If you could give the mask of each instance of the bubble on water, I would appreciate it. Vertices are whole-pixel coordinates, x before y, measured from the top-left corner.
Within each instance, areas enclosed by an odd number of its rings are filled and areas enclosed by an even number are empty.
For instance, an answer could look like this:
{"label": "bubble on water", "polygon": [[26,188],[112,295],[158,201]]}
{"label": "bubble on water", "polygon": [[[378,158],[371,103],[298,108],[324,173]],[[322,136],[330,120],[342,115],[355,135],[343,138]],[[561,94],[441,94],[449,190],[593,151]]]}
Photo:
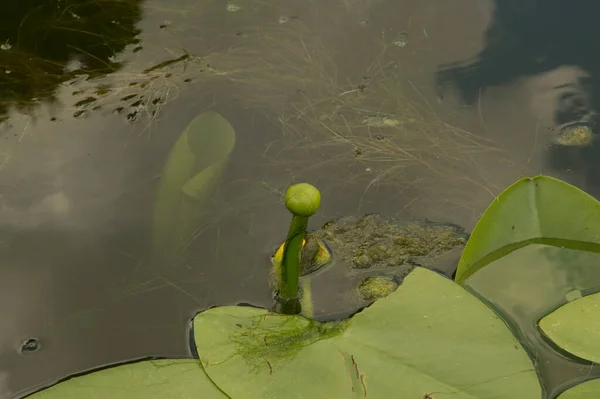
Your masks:
{"label": "bubble on water", "polygon": [[233,3],[228,3],[227,6],[227,11],[230,12],[235,12],[240,10],[241,8],[241,7]]}
{"label": "bubble on water", "polygon": [[579,290],[576,289],[569,292],[565,295],[565,299],[569,302],[573,301],[582,297],[582,294],[580,290]]}
{"label": "bubble on water", "polygon": [[392,43],[394,45],[398,47],[406,47],[408,44],[408,36],[406,32],[401,32]]}

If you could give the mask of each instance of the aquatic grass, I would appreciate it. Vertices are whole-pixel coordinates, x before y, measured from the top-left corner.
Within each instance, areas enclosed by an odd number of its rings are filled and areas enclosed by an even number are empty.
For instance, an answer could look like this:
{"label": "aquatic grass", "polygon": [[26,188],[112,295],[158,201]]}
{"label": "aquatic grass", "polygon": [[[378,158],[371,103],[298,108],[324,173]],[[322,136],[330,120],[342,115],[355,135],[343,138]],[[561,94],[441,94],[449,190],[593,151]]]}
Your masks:
{"label": "aquatic grass", "polygon": [[[271,117],[272,123],[281,129],[281,140],[270,144],[266,152],[274,166],[283,162],[296,170],[306,171],[342,165],[361,164],[368,173],[363,174],[367,189],[376,184],[405,185],[417,177],[423,183],[423,174],[427,185],[435,185],[440,182],[460,181],[464,184],[473,184],[489,193],[500,192],[487,187],[489,182],[484,180],[478,181],[478,176],[464,177],[474,170],[480,169],[478,161],[492,155],[496,158],[503,157],[503,152],[489,139],[442,122],[429,105],[419,105],[404,95],[406,87],[415,89],[419,98],[423,97],[412,83],[402,84],[397,73],[378,70],[367,88],[352,90],[335,82],[337,77],[329,76],[312,83],[319,87],[311,93],[288,97],[285,105],[285,116]],[[317,162],[307,164],[300,155],[317,149],[324,152]],[[333,91],[319,97],[324,87]]]}

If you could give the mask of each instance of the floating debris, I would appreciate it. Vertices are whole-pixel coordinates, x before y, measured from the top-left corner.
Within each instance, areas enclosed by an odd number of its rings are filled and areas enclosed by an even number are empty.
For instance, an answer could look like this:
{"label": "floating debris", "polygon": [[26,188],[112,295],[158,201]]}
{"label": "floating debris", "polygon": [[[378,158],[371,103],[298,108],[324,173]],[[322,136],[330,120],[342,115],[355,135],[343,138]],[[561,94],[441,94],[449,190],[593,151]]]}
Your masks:
{"label": "floating debris", "polygon": [[177,58],[168,60],[155,65],[143,71],[144,74],[148,74],[148,73],[168,66],[188,59],[191,57],[189,53],[187,53]]}
{"label": "floating debris", "polygon": [[39,340],[40,339],[34,338],[28,338],[21,343],[19,351],[22,353],[29,353],[38,351],[41,347]]}
{"label": "floating debris", "polygon": [[86,112],[85,110],[80,110],[76,111],[73,115],[74,118],[80,118],[85,116]]}
{"label": "floating debris", "polygon": [[406,32],[401,32],[397,37],[392,43],[394,45],[398,47],[406,47],[408,44],[408,36]]}
{"label": "floating debris", "polygon": [[99,95],[97,96],[102,96],[107,94],[111,92],[111,89],[108,87],[100,87],[94,91],[94,94]]}
{"label": "floating debris", "polygon": [[8,50],[12,48],[12,45],[9,43],[9,39],[7,39],[1,46],[0,44],[0,49],[3,50]]}
{"label": "floating debris", "polygon": [[241,8],[241,7],[233,3],[228,3],[227,7],[227,11],[230,12],[235,12],[240,10]]}
{"label": "floating debris", "polygon": [[593,132],[590,126],[585,123],[578,122],[564,126],[560,131],[558,135],[554,141],[557,144],[565,146],[578,146],[582,147],[587,146],[591,144],[594,138]]}
{"label": "floating debris", "polygon": [[128,114],[127,113],[126,119],[131,122],[135,122],[137,119],[138,115],[138,111],[134,111]]}
{"label": "floating debris", "polygon": [[288,22],[289,20],[290,19],[286,16],[283,15],[279,17],[278,22],[279,24],[283,24]]}
{"label": "floating debris", "polygon": [[121,101],[127,101],[129,100],[137,97],[137,94],[130,94],[132,95],[128,95],[122,98],[121,97]]}
{"label": "floating debris", "polygon": [[98,100],[94,97],[88,97],[75,103],[75,107],[80,107],[88,105]]}
{"label": "floating debris", "polygon": [[394,127],[400,124],[398,120],[384,116],[385,117],[377,116],[371,116],[362,120],[362,123],[368,126],[373,127]]}
{"label": "floating debris", "polygon": [[362,78],[362,82],[358,87],[359,91],[362,92],[370,85],[371,81],[371,77],[369,76],[363,76]]}

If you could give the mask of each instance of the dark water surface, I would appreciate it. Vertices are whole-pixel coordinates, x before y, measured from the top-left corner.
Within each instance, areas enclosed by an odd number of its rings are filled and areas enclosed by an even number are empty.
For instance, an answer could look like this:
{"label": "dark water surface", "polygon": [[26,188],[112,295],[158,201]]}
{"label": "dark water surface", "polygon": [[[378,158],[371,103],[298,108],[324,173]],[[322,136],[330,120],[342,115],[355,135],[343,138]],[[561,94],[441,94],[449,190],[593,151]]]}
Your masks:
{"label": "dark water surface", "polygon": [[[4,2],[0,14],[0,380],[0,398],[18,398],[69,375],[101,366],[147,356],[190,356],[187,327],[194,314],[210,306],[242,303],[271,306],[268,283],[269,255],[283,240],[290,219],[280,197],[289,184],[306,180],[322,190],[322,208],[310,221],[313,229],[335,217],[375,212],[455,223],[470,230],[493,198],[519,177],[544,173],[570,182],[600,197],[598,143],[593,137],[584,145],[556,144],[562,126],[583,122],[594,131],[598,119],[600,62],[595,18],[600,10],[592,1],[497,1],[464,0],[459,7],[442,0],[334,0],[326,2],[263,1],[11,0]],[[207,109],[225,116],[236,130],[237,142],[218,186],[210,192],[203,217],[185,251],[169,262],[152,256],[152,215],[157,188],[170,148],[190,121]],[[565,362],[565,372],[547,372],[549,392],[590,369]],[[39,340],[39,350],[20,354],[20,344],[31,337]]]}

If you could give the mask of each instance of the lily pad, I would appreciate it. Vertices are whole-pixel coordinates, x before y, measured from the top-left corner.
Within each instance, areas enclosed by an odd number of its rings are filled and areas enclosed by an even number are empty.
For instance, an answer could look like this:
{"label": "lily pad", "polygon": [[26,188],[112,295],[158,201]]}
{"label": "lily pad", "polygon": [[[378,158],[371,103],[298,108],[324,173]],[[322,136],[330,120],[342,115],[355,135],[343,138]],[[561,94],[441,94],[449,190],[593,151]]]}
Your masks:
{"label": "lily pad", "polygon": [[595,379],[583,383],[576,386],[567,390],[558,396],[557,399],[587,399],[600,397],[600,379]]}
{"label": "lily pad", "polygon": [[600,203],[587,193],[563,181],[545,176],[539,176],[532,178],[525,178],[518,181],[503,191],[488,208],[474,229],[460,260],[456,275],[456,281],[462,284],[469,277],[482,268],[516,250],[535,243],[570,249],[600,252]]}
{"label": "lily pad", "polygon": [[230,397],[248,399],[293,398],[422,398],[435,393],[449,395],[453,398],[507,398],[540,399],[541,389],[531,361],[504,323],[485,305],[458,285],[434,272],[419,267],[408,275],[399,289],[346,321],[323,323],[297,316],[287,316],[249,307],[220,307],[211,309],[197,315],[194,321],[195,340],[202,364],[210,378]]}
{"label": "lily pad", "polygon": [[557,345],[567,351],[581,358],[600,363],[600,329],[600,292],[574,300],[564,305],[540,320],[539,326],[544,333]]}
{"label": "lily pad", "polygon": [[164,399],[227,399],[228,397],[217,388],[207,376],[196,359],[163,359],[159,360],[149,360],[112,367],[69,379],[29,396],[30,399]]}

